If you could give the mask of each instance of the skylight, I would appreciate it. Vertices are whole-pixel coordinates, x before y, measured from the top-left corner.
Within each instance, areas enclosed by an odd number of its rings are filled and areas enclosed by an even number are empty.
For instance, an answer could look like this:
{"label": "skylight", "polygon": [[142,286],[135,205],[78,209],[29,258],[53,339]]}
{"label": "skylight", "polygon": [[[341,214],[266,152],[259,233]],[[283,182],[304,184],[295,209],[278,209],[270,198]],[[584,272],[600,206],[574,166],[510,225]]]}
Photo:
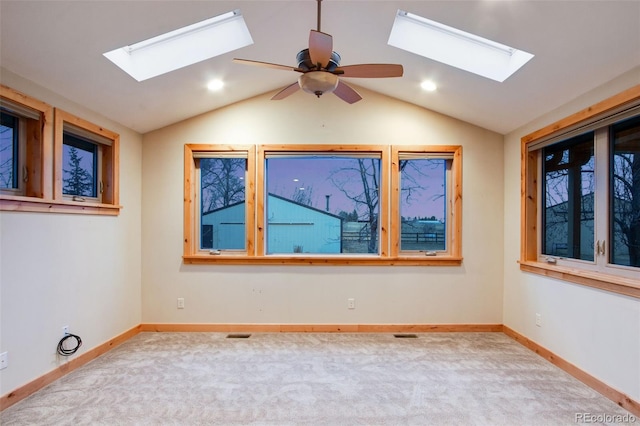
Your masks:
{"label": "skylight", "polygon": [[514,73],[530,60],[534,55],[422,17],[402,10],[398,10],[389,39],[388,44],[430,59],[491,79],[502,82]]}
{"label": "skylight", "polygon": [[142,81],[246,46],[254,43],[239,9],[230,12],[130,45],[126,46],[104,53],[106,57],[138,81]]}

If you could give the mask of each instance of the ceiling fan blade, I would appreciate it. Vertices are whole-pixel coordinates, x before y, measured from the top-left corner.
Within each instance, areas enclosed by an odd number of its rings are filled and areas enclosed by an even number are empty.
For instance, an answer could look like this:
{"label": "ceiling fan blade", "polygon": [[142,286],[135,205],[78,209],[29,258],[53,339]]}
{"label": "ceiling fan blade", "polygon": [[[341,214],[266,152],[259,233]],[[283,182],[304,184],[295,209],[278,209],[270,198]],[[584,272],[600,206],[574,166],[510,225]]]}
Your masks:
{"label": "ceiling fan blade", "polygon": [[331,57],[333,49],[333,45],[332,36],[328,34],[319,31],[311,30],[309,40],[309,53],[311,61],[314,65],[320,64],[322,68],[326,67]]}
{"label": "ceiling fan blade", "polygon": [[298,82],[296,82],[286,87],[279,92],[270,99],[273,100],[280,100],[285,98],[291,95],[296,92],[299,88],[299,86]]}
{"label": "ceiling fan blade", "polygon": [[246,65],[257,66],[275,69],[291,71],[297,71],[302,72],[297,68],[289,66],[270,63],[258,61],[243,59],[233,58],[233,62]]}
{"label": "ceiling fan blade", "polygon": [[362,98],[356,91],[345,83],[339,80],[338,87],[332,92],[341,99],[350,104],[360,101]]}
{"label": "ceiling fan blade", "polygon": [[[359,64],[357,65],[350,65],[336,68],[334,72],[343,77],[366,78],[376,78],[399,77],[403,76],[403,66],[395,64]],[[340,70],[344,73],[340,75]]]}

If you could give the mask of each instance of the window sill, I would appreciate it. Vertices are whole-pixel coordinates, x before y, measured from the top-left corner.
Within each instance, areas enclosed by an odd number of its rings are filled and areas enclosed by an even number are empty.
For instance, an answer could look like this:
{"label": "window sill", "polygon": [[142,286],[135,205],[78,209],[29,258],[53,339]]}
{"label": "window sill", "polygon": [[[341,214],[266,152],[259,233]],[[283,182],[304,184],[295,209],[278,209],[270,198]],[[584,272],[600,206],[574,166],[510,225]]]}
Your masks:
{"label": "window sill", "polygon": [[620,277],[618,276],[553,265],[532,261],[520,261],[520,269],[524,271],[591,287],[636,298],[640,298],[640,280]]}
{"label": "window sill", "polygon": [[47,213],[67,213],[76,214],[107,215],[114,216],[119,215],[122,206],[108,204],[66,201],[50,200],[31,197],[4,195],[0,195],[0,211],[42,212]]}
{"label": "window sill", "polygon": [[185,264],[253,265],[315,265],[338,266],[348,265],[363,266],[460,266],[462,263],[462,257],[442,256],[430,257],[426,258],[410,257],[385,258],[377,257],[357,257],[353,256],[347,257],[277,256],[268,256],[260,257],[239,255],[217,255],[200,254],[196,255],[184,255],[183,260]]}

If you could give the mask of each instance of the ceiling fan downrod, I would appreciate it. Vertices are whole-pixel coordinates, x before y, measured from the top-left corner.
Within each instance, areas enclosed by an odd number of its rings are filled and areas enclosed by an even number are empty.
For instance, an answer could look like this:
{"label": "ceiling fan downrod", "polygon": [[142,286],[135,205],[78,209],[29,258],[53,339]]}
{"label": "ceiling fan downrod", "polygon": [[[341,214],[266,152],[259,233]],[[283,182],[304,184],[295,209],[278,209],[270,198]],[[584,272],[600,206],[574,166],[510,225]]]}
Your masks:
{"label": "ceiling fan downrod", "polygon": [[317,31],[320,32],[321,32],[321,4],[322,0],[317,0]]}

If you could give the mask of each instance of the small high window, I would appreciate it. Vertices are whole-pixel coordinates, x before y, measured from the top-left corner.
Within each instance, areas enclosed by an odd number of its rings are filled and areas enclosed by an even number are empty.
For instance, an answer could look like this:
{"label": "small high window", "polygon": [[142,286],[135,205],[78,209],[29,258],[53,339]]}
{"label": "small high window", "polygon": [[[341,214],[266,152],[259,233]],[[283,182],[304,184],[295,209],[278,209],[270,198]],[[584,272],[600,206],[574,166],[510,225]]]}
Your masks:
{"label": "small high window", "polygon": [[19,120],[18,116],[1,110],[0,115],[0,189],[7,190],[19,190],[19,176],[21,169],[20,145]]}
{"label": "small high window", "polygon": [[0,84],[0,210],[52,213],[73,213],[107,215],[119,215],[119,135],[104,128],[49,105]]}
{"label": "small high window", "polygon": [[4,86],[0,86],[0,194],[4,200],[2,204],[3,209],[19,210],[24,208],[23,202],[51,198],[52,135],[51,128],[53,121],[53,108],[47,104]]}
{"label": "small high window", "polygon": [[117,214],[119,209],[118,164],[119,135],[57,108],[55,114],[55,153],[56,157],[55,178],[55,188],[54,192],[56,199],[64,201],[105,214]]}
{"label": "small high window", "polygon": [[64,132],[63,137],[63,194],[78,197],[89,197],[98,200],[98,182],[97,178],[98,174],[98,157],[99,145],[88,140],[76,136],[71,133]]}

